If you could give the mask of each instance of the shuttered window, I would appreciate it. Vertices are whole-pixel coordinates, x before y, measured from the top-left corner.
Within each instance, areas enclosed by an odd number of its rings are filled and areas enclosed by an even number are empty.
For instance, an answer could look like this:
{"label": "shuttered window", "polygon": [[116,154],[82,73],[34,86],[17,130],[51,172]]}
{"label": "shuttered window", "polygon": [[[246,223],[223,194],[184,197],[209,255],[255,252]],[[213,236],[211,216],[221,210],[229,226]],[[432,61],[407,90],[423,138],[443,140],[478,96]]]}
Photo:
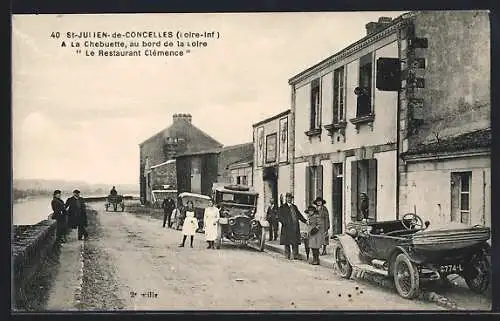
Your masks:
{"label": "shuttered window", "polygon": [[319,78],[312,80],[311,87],[311,95],[310,100],[311,98],[310,109],[310,129],[315,129],[320,128],[321,124],[321,83]]}
{"label": "shuttered window", "polygon": [[306,182],[305,186],[306,192],[305,190],[306,200],[306,206],[310,205],[314,200],[315,198],[319,197],[323,197],[323,165],[313,166],[306,167],[306,178],[305,182]]}
{"label": "shuttered window", "polygon": [[376,221],[377,217],[376,209],[377,205],[377,159],[367,159],[369,160],[353,161],[351,167],[351,220],[356,221],[360,220],[364,217],[361,211],[361,193],[365,193],[368,198],[368,218],[372,220]]}

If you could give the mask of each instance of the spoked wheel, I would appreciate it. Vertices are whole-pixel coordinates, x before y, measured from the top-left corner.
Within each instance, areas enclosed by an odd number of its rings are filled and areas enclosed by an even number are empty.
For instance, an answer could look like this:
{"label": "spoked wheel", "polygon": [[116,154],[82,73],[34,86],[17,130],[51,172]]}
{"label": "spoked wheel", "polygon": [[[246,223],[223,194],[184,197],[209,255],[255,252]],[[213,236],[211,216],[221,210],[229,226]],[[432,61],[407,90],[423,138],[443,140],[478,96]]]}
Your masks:
{"label": "spoked wheel", "polygon": [[418,270],[415,264],[409,260],[409,259],[405,254],[401,253],[396,258],[394,265],[394,280],[396,288],[400,296],[407,299],[411,299],[418,295],[419,288],[420,284]]}
{"label": "spoked wheel", "polygon": [[266,236],[265,229],[263,228],[261,228],[260,238],[259,245],[259,249],[262,253],[263,252],[265,248]]}
{"label": "spoked wheel", "polygon": [[125,207],[123,204],[121,207],[121,211],[124,212]]}
{"label": "spoked wheel", "polygon": [[347,258],[345,254],[343,246],[341,244],[337,243],[334,247],[334,262],[336,270],[337,270],[341,277],[348,279],[351,277],[352,273],[352,267]]}
{"label": "spoked wheel", "polygon": [[478,293],[484,293],[488,288],[490,282],[491,276],[491,262],[489,258],[483,253],[475,253],[471,258],[468,264],[465,268],[463,275],[467,285],[473,292]]}

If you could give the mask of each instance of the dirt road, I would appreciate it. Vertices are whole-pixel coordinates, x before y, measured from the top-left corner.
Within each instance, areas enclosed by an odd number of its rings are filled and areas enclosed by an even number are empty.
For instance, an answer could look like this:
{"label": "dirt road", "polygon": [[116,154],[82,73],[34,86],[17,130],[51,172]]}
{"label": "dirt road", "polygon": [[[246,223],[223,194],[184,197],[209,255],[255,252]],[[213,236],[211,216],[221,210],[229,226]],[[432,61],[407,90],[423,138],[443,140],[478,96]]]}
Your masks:
{"label": "dirt road", "polygon": [[[279,254],[261,252],[251,249],[228,245],[219,250],[208,250],[201,234],[196,235],[194,247],[178,248],[181,232],[163,228],[160,220],[148,216],[121,212],[104,212],[102,204],[91,204],[99,213],[91,216],[90,241],[79,242],[73,239],[66,247],[73,255],[65,254],[71,262],[73,272],[65,272],[56,279],[50,295],[48,309],[113,310],[175,310],[180,309],[237,310],[261,310],[265,309],[298,310],[442,310],[436,304],[405,300],[395,293],[382,288],[339,278],[333,271],[301,262],[284,260]],[[68,285],[77,292],[73,304],[69,303]],[[80,259],[83,263],[80,269],[75,261]],[[70,283],[66,278],[74,278]]]}

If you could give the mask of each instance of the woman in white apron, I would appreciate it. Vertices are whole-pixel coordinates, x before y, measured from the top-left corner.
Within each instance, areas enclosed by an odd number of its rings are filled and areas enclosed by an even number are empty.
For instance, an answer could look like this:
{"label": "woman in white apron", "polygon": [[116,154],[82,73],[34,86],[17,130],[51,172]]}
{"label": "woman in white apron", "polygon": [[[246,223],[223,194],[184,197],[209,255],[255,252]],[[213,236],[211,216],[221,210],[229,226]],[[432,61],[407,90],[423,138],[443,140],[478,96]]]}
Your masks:
{"label": "woman in white apron", "polygon": [[198,227],[198,221],[195,217],[193,201],[188,201],[187,204],[186,217],[185,217],[182,229],[183,238],[181,244],[179,244],[179,247],[184,247],[187,236],[190,236],[190,247],[193,248],[194,235],[196,234],[196,231]]}
{"label": "woman in white apron", "polygon": [[220,216],[218,208],[214,206],[213,200],[209,200],[209,206],[205,209],[204,216],[204,225],[205,237],[208,244],[207,249],[215,249],[215,241],[217,237],[218,231],[218,220]]}

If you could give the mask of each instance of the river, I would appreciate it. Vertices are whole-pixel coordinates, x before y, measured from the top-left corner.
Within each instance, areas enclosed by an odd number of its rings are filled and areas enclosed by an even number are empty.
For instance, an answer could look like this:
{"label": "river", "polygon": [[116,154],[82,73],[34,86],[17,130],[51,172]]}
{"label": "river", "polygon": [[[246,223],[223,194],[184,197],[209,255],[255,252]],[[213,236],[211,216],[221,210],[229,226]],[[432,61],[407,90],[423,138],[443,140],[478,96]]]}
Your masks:
{"label": "river", "polygon": [[[12,210],[12,225],[30,225],[35,224],[43,220],[47,219],[50,214],[52,213],[51,204],[52,197],[40,196],[42,197],[35,197],[18,200],[13,203]],[[72,195],[63,195],[61,199],[65,200]],[[99,197],[103,195],[94,195],[92,196],[86,196],[89,197]]]}

